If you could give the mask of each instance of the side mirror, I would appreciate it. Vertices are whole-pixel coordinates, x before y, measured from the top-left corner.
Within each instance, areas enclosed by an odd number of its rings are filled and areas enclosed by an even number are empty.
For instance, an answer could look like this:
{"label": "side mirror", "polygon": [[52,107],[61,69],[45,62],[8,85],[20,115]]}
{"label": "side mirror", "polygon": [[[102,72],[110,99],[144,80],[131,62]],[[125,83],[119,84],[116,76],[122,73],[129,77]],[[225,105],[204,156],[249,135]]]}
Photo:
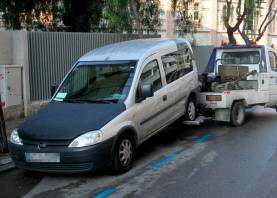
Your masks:
{"label": "side mirror", "polygon": [[153,86],[151,85],[143,85],[139,87],[139,93],[138,102],[145,100],[145,99],[153,96],[154,95]]}
{"label": "side mirror", "polygon": [[51,95],[52,97],[55,93],[58,87],[58,85],[51,85]]}

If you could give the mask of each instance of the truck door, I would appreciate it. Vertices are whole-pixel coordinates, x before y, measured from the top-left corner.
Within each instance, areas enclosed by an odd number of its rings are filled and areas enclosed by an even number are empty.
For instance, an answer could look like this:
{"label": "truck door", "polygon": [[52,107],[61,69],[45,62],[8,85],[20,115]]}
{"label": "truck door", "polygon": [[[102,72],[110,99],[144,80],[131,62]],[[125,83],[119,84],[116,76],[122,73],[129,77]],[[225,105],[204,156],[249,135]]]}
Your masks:
{"label": "truck door", "polygon": [[270,74],[269,93],[269,102],[270,106],[277,106],[277,65],[277,61],[276,53],[270,51],[268,52],[269,54],[270,70]]}

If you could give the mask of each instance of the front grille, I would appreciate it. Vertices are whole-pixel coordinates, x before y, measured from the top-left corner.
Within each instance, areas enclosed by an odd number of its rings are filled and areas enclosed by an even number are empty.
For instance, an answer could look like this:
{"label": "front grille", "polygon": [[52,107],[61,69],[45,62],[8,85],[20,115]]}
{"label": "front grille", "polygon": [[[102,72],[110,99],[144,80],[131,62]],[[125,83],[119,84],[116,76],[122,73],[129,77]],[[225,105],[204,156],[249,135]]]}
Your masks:
{"label": "front grille", "polygon": [[44,144],[48,147],[54,146],[55,147],[59,146],[63,147],[65,146],[67,147],[71,142],[72,141],[64,140],[45,140],[47,141],[43,140],[39,141],[40,140],[28,140],[24,139],[22,140],[24,145],[37,146],[39,144]]}
{"label": "front grille", "polygon": [[62,173],[71,172],[84,172],[91,171],[93,167],[93,164],[91,163],[67,163],[69,164],[61,163],[29,163],[16,160],[14,160],[15,164],[19,167],[27,170],[45,172],[58,172]]}

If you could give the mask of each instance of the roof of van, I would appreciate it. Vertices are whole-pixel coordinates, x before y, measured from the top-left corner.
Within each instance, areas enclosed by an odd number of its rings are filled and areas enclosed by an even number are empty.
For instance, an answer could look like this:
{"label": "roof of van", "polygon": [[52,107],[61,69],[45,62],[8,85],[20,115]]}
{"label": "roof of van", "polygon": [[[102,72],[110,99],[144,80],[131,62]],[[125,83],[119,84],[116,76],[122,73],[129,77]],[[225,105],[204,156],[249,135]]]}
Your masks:
{"label": "roof of van", "polygon": [[89,52],[80,58],[79,61],[93,61],[116,60],[138,60],[144,56],[148,56],[157,52],[158,50],[176,46],[177,47],[181,45],[187,45],[191,50],[191,47],[188,41],[182,38],[174,38],[170,39],[166,38],[157,38],[153,39],[143,39],[131,40],[123,42],[112,44],[99,48],[93,50]]}

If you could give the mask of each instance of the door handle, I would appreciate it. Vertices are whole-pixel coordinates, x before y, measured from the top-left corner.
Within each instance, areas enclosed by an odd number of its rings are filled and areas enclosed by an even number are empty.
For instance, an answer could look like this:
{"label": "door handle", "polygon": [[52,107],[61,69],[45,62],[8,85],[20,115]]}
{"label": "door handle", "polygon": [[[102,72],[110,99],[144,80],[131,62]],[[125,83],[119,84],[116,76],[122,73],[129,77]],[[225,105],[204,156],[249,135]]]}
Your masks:
{"label": "door handle", "polygon": [[275,78],[275,76],[270,76],[271,79]]}
{"label": "door handle", "polygon": [[165,101],[167,100],[167,95],[165,95],[162,97],[164,102]]}

